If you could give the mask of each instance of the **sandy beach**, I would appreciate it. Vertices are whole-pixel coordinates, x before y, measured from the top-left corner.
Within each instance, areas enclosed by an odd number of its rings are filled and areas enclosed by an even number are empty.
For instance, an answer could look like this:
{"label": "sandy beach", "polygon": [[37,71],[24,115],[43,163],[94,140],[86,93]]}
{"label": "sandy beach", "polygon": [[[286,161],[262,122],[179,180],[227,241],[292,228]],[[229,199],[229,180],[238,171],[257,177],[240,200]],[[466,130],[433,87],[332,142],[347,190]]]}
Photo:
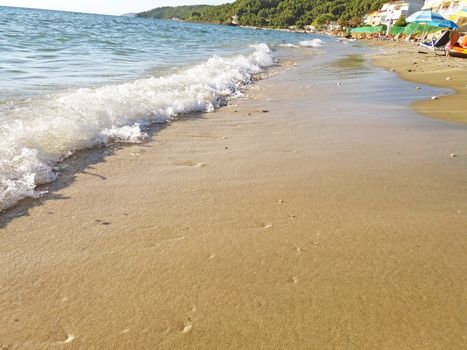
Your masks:
{"label": "sandy beach", "polygon": [[377,65],[396,72],[404,79],[417,83],[421,83],[443,87],[451,89],[455,92],[445,96],[431,96],[437,99],[419,100],[414,102],[412,106],[419,113],[436,118],[467,123],[467,114],[466,110],[467,98],[467,62],[465,59],[453,58],[446,56],[436,56],[432,53],[424,54],[417,53],[417,44],[413,43],[374,41],[368,43],[374,47],[384,47],[385,55],[375,55],[373,62]]}
{"label": "sandy beach", "polygon": [[[28,203],[4,215],[0,238],[0,349],[463,349],[467,341],[465,330],[466,315],[467,133],[466,118],[466,67],[464,63],[434,71],[439,62],[418,55],[415,72],[404,72],[415,56],[401,51],[396,62],[386,55],[374,62],[397,72],[372,66],[368,49],[359,44],[343,46],[342,53],[333,55],[293,51],[295,64],[276,69],[278,74],[255,83],[242,98],[216,111],[193,118],[183,118],[155,132],[149,142],[94,154],[76,160],[81,170],[63,177],[42,200]],[[452,91],[429,85],[454,88],[460,93],[448,96]],[[445,120],[427,118],[420,111]]]}

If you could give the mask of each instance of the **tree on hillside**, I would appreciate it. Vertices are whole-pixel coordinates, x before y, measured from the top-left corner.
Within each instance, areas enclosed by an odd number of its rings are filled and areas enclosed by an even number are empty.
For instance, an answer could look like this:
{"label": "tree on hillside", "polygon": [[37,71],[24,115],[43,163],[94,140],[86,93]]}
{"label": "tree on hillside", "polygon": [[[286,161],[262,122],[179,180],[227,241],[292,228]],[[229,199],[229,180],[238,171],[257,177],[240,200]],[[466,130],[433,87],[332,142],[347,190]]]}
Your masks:
{"label": "tree on hillside", "polygon": [[313,22],[313,25],[317,28],[321,28],[330,22],[335,19],[333,14],[329,13],[325,14],[322,14],[317,17]]}
{"label": "tree on hillside", "polygon": [[164,18],[169,19],[174,17],[182,19],[208,22],[213,23],[230,23],[233,15],[238,16],[238,24],[245,25],[284,28],[294,25],[300,27],[314,23],[320,26],[338,18],[344,21],[352,21],[352,25],[361,22],[361,18],[370,11],[379,9],[386,0],[238,0],[233,3],[229,3],[217,6],[200,5],[194,6],[164,7],[155,9],[138,14],[139,17],[156,18],[160,19]]}
{"label": "tree on hillside", "polygon": [[404,17],[402,15],[394,24],[395,26],[404,27],[408,24],[407,23]]}

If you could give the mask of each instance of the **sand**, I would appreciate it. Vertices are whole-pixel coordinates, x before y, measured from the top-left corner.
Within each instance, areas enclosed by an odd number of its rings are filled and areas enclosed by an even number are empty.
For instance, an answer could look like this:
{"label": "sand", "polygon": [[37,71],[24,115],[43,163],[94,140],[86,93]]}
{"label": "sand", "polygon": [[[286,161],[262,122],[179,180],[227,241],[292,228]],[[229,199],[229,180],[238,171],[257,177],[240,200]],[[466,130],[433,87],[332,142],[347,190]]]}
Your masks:
{"label": "sand", "polygon": [[419,100],[414,102],[412,107],[419,113],[436,118],[467,123],[467,59],[455,58],[448,56],[436,56],[431,52],[427,54],[417,53],[417,44],[397,42],[371,41],[370,45],[384,47],[384,54],[375,56],[374,61],[375,64],[397,72],[402,78],[417,83],[421,83],[443,87],[451,89],[455,92],[448,95],[434,96],[437,99]]}
{"label": "sand", "polygon": [[[370,66],[359,53],[349,57],[331,59],[325,55],[297,60],[297,66],[254,85],[244,98],[211,114],[180,120],[156,132],[149,143],[116,149],[111,156],[81,156],[83,170],[65,177],[42,202],[16,209],[18,216],[5,221],[0,234],[0,349],[462,349],[465,345],[466,300],[467,126],[431,119],[410,111],[408,106],[420,92],[391,73]],[[422,94],[447,92],[423,86]]]}

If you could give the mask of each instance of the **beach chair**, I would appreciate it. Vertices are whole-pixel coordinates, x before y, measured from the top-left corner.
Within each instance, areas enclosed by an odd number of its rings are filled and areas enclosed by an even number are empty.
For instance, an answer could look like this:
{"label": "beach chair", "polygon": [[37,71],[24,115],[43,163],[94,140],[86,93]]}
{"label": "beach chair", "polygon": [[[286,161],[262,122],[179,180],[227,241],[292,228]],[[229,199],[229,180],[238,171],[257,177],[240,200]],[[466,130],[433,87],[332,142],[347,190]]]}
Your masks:
{"label": "beach chair", "polygon": [[446,55],[446,49],[445,47],[448,43],[450,39],[450,31],[445,31],[439,38],[435,40],[433,39],[430,41],[421,42],[418,47],[418,53],[428,53],[432,49],[435,54],[436,55]]}

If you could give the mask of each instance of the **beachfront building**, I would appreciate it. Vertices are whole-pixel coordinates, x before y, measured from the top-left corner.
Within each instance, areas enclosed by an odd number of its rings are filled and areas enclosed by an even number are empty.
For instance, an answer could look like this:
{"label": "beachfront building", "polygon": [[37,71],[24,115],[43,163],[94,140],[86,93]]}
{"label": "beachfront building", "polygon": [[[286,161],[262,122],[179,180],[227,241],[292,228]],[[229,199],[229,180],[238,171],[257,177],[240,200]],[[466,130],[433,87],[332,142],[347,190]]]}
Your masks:
{"label": "beachfront building", "polygon": [[425,10],[429,10],[440,13],[444,17],[455,22],[459,22],[464,18],[461,14],[463,10],[467,9],[467,0],[426,0],[423,9]]}
{"label": "beachfront building", "polygon": [[382,12],[380,11],[375,11],[370,13],[364,17],[364,23],[371,26],[378,26],[381,24],[381,20]]}
{"label": "beachfront building", "polygon": [[308,32],[315,33],[317,32],[317,28],[315,26],[311,25],[306,25],[305,27],[304,25],[304,30]]}
{"label": "beachfront building", "polygon": [[341,27],[338,22],[334,21],[330,22],[329,22],[326,27],[327,31],[334,32],[334,31],[338,31],[342,28]]}
{"label": "beachfront building", "polygon": [[365,24],[373,26],[384,24],[388,25],[389,23],[393,23],[402,17],[406,18],[415,12],[421,10],[424,4],[424,0],[401,0],[399,1],[393,1],[383,4],[381,10],[373,12],[367,15],[364,20]]}

